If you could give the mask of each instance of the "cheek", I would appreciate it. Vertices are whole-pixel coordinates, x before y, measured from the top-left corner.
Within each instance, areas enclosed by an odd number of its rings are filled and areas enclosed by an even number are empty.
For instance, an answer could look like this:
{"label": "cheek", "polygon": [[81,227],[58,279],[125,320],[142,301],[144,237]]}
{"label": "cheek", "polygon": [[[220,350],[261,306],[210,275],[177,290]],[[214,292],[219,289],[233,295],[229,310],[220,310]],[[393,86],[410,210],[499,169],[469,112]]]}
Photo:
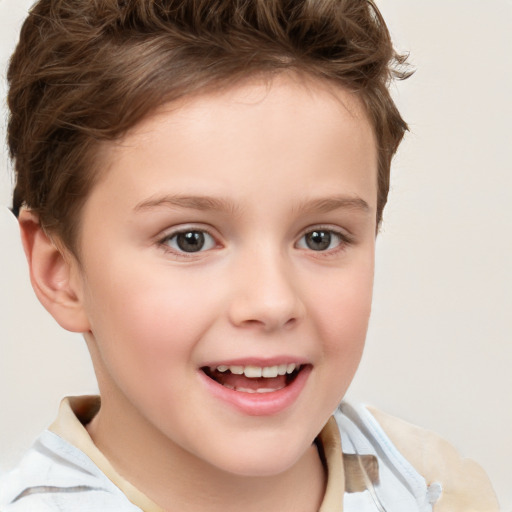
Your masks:
{"label": "cheek", "polygon": [[178,362],[191,361],[189,355],[195,344],[208,327],[215,302],[206,296],[198,297],[196,284],[165,267],[148,272],[145,265],[134,265],[135,259],[129,262],[119,261],[109,265],[109,271],[99,273],[89,272],[88,309],[93,335],[103,358],[111,365],[122,368],[124,367],[136,372],[140,378],[155,378],[158,373],[155,369],[166,368]]}
{"label": "cheek", "polygon": [[190,288],[178,286],[174,278],[172,286],[163,271],[159,276],[146,273],[128,272],[119,266],[110,272],[108,281],[99,279],[90,282],[90,313],[94,348],[93,355],[101,389],[105,392],[119,390],[143,411],[152,416],[153,422],[164,421],[171,401],[177,407],[186,407],[185,397],[189,396],[186,377],[194,369],[192,355],[196,344],[205,328],[205,322],[197,317],[197,298],[186,292]]}
{"label": "cheek", "polygon": [[321,291],[318,291],[313,299],[315,315],[318,319],[316,323],[317,327],[320,331],[318,336],[324,341],[324,354],[327,360],[332,358],[338,368],[345,369],[350,373],[356,370],[362,353],[366,336],[371,309],[373,285],[373,259],[368,259],[349,271],[340,271],[338,275],[326,281]]}

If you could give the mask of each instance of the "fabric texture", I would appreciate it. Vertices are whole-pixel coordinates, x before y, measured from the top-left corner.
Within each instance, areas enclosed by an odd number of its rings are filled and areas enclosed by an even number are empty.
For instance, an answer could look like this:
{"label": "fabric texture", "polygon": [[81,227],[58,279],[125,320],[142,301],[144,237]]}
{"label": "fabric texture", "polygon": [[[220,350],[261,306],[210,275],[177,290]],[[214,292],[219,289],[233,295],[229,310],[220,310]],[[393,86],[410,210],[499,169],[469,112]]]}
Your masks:
{"label": "fabric texture", "polygon": [[[476,463],[460,457],[451,445],[434,434],[392,417],[372,408],[343,402],[318,436],[317,444],[328,475],[325,496],[319,512],[497,512],[499,508],[491,486],[484,472]],[[63,400],[56,422],[38,438],[17,468],[0,480],[0,512],[43,512],[50,511],[89,512],[93,511],[114,512],[163,512],[161,508],[119,475],[93,443],[84,426],[96,413],[100,406],[99,397],[76,397]]]}

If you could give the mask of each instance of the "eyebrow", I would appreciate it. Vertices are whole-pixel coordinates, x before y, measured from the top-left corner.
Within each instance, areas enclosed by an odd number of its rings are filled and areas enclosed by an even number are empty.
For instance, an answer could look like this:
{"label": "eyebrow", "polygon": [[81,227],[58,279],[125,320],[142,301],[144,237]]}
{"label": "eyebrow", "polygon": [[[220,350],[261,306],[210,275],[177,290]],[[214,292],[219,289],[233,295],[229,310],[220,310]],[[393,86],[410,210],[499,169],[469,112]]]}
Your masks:
{"label": "eyebrow", "polygon": [[169,195],[158,197],[154,197],[137,204],[134,209],[136,211],[141,211],[161,207],[165,207],[174,208],[172,207],[191,209],[202,211],[207,211],[211,210],[225,212],[233,214],[237,213],[239,209],[237,205],[227,199],[208,196]]}
{"label": "eyebrow", "polygon": [[364,213],[370,213],[371,209],[368,203],[363,199],[359,197],[345,196],[333,196],[314,200],[310,200],[303,202],[299,205],[298,210],[307,213],[328,213],[335,210],[342,209],[360,211]]}
{"label": "eyebrow", "polygon": [[[134,209],[136,211],[142,211],[160,207],[172,207],[191,209],[202,211],[219,211],[234,214],[238,213],[242,209],[239,205],[227,199],[208,196],[166,195],[164,196],[150,198],[137,204]],[[360,211],[364,213],[370,213],[371,209],[368,203],[360,197],[344,196],[334,196],[325,198],[304,201],[299,204],[295,210],[306,213],[327,213],[339,209],[353,210]]]}

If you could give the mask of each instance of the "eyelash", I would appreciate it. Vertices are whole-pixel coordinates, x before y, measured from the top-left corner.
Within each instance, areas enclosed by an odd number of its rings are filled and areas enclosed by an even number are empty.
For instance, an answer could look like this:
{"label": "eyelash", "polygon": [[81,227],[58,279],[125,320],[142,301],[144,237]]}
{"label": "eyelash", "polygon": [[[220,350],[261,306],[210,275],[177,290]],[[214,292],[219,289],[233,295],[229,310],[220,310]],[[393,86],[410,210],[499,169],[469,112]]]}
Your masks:
{"label": "eyelash", "polygon": [[192,258],[197,257],[197,255],[205,251],[202,247],[200,250],[187,252],[178,248],[174,248],[170,246],[169,242],[181,235],[192,233],[197,233],[205,235],[211,239],[212,248],[211,246],[206,250],[210,250],[218,246],[215,236],[211,234],[208,230],[203,227],[189,227],[185,228],[181,228],[175,231],[170,232],[157,241],[158,246],[164,250],[164,252],[173,254],[183,258]]}
{"label": "eyelash", "polygon": [[[187,258],[197,257],[200,253],[211,250],[219,245],[216,240],[216,237],[203,227],[187,227],[168,233],[158,240],[157,244],[167,253],[172,253],[180,257]],[[294,247],[310,252],[320,257],[327,257],[335,255],[354,243],[353,237],[346,233],[328,226],[315,226],[307,228],[301,235],[298,240],[294,245]],[[211,239],[212,246],[205,249],[202,248],[196,251],[187,252],[179,248],[174,248],[170,246],[169,242],[181,235],[190,233],[198,233],[203,236],[205,235]],[[324,250],[315,250],[308,247],[299,247],[299,243],[308,235],[315,232],[322,232],[330,234],[330,236],[334,235],[337,239],[336,247]]]}
{"label": "eyelash", "polygon": [[354,243],[353,237],[346,232],[332,227],[319,225],[319,226],[308,227],[302,234],[295,246],[298,246],[299,242],[303,240],[307,235],[316,232],[325,232],[335,236],[338,240],[336,246],[330,249],[316,251],[309,248],[304,248],[304,250],[312,253],[318,257],[327,257],[334,256],[341,252]]}

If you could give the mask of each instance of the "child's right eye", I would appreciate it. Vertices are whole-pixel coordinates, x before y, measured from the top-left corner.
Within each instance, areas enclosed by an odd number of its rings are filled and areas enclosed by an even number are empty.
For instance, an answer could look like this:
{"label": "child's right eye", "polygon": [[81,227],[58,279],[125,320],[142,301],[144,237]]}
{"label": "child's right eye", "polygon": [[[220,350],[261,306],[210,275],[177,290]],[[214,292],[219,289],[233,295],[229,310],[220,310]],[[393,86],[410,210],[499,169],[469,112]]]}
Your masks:
{"label": "child's right eye", "polygon": [[166,236],[161,242],[161,244],[168,247],[176,252],[189,253],[194,253],[207,250],[214,248],[216,244],[214,239],[210,234],[203,230],[198,230],[190,229],[177,232]]}

